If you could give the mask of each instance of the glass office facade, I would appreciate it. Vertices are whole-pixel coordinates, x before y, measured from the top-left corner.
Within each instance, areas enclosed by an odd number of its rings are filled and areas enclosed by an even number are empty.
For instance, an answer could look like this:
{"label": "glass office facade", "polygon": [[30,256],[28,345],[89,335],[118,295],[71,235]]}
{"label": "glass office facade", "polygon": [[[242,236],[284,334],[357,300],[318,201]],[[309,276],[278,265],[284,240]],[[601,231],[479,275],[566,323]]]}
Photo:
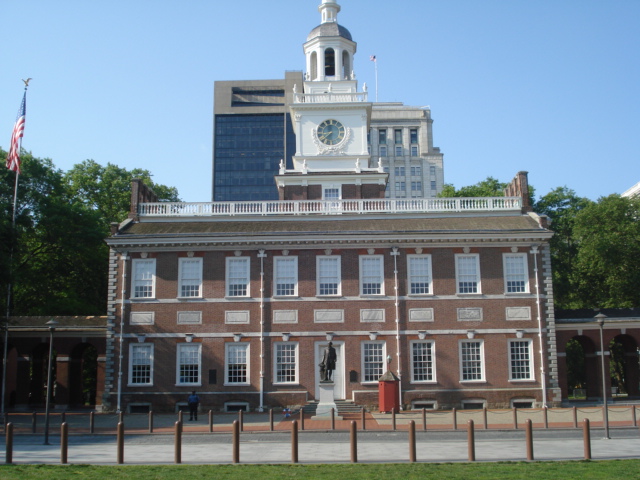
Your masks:
{"label": "glass office facade", "polygon": [[281,159],[286,159],[287,168],[292,168],[292,157],[295,153],[295,138],[289,114],[218,114],[215,118],[214,159],[214,184],[213,201],[237,201],[278,200],[278,193],[274,178],[278,173]]}

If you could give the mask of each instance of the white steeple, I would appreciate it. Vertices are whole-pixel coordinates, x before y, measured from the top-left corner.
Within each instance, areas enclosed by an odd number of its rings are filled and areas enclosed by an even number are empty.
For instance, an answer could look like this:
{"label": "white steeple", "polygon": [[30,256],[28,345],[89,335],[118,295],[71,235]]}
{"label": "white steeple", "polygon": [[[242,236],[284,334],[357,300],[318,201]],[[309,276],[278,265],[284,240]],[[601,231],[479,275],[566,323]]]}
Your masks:
{"label": "white steeple", "polygon": [[321,23],[337,23],[337,13],[340,11],[341,7],[337,4],[336,0],[323,0],[321,5],[318,6],[318,9],[321,13]]}

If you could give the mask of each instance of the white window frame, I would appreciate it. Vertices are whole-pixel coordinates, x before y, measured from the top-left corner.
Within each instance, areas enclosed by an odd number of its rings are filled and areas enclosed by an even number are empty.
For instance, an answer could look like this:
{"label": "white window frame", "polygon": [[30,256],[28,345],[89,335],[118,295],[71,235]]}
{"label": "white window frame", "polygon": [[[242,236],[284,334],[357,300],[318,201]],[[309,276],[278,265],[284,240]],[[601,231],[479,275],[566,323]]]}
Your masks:
{"label": "white window frame", "polygon": [[[528,257],[526,253],[503,253],[503,260],[504,290],[506,294],[524,294],[529,293]],[[523,291],[509,291],[510,288],[509,283],[513,281],[523,282]],[[520,263],[517,267],[523,271],[514,273],[513,271],[510,271],[510,262],[512,260],[519,259]]]}
{"label": "white window frame", "polygon": [[[290,384],[299,384],[299,347],[298,342],[274,342],[273,367],[273,383],[279,385]],[[281,356],[280,349],[286,348],[289,349],[293,349],[292,355],[293,367],[293,379],[289,380],[283,380],[279,378],[279,367],[281,364]],[[289,364],[292,362],[285,362]]]}
{"label": "white window frame", "polygon": [[[154,360],[154,343],[129,343],[129,363],[128,382],[128,386],[133,386],[137,387],[142,386],[153,386]],[[134,367],[138,365],[148,365],[145,363],[134,363],[135,358],[134,353],[135,350],[148,350],[148,362],[149,374],[148,372],[149,382],[134,382]]]}
{"label": "white window frame", "polygon": [[[436,383],[436,364],[435,341],[431,340],[413,340],[410,342],[411,370],[411,383],[429,384]],[[429,371],[426,375],[432,377],[426,380],[422,379],[417,379],[417,370],[420,366],[420,362],[415,362],[414,349],[415,345],[429,345],[429,350],[430,360],[424,362],[430,363],[430,366],[423,367]]]}
{"label": "white window frame", "polygon": [[[480,269],[479,254],[455,254],[456,291],[458,295],[472,295],[481,294],[481,280]],[[472,273],[464,272],[461,263],[462,260],[469,260],[474,258],[474,272]],[[467,292],[469,291],[461,291],[461,283],[475,283],[475,291]]]}
{"label": "white window frame", "polygon": [[[224,385],[250,385],[250,344],[247,342],[227,342],[225,345],[225,370]],[[229,378],[231,364],[229,355],[232,350],[244,350],[245,371],[244,375],[245,377],[245,381],[230,381]],[[243,364],[237,363],[239,365]]]}
{"label": "white window frame", "polygon": [[387,157],[388,155],[388,150],[387,145],[380,145],[379,148],[379,156],[382,157]]}
{"label": "white window frame", "polygon": [[[237,257],[226,257],[225,290],[226,297],[250,297],[250,257],[246,256],[241,256]],[[240,264],[244,263],[244,274],[242,277],[238,275],[237,279],[231,278],[231,264]],[[232,279],[239,283],[233,283],[234,286],[240,286],[244,284],[239,282],[244,279],[245,290],[244,294],[236,294],[231,289],[231,283]]]}
{"label": "white window frame", "polygon": [[[290,296],[298,296],[298,256],[274,256],[274,269],[273,273],[274,277],[273,282],[273,296],[279,297]],[[280,285],[293,285],[292,293],[286,293],[290,290],[288,286],[285,293],[279,291]],[[284,272],[287,269],[286,264],[293,264],[292,272]]]}
{"label": "white window frame", "polygon": [[419,149],[417,144],[412,144],[410,147],[410,156],[413,157],[418,157],[419,155]]}
{"label": "white window frame", "polygon": [[[535,380],[534,360],[533,351],[533,343],[532,339],[508,339],[508,346],[509,368],[509,380],[515,382],[529,382]],[[511,349],[514,344],[520,344],[526,348],[526,359],[518,358]],[[526,368],[528,371],[528,376],[524,377],[520,377],[514,374],[514,370],[521,368],[526,361]],[[517,362],[523,362],[523,365],[518,365]]]}
{"label": "white window frame", "polygon": [[[430,254],[409,254],[407,257],[408,287],[408,295],[433,295],[432,259]],[[412,266],[412,260],[426,260],[427,263],[426,274],[428,280],[427,285],[428,292],[413,292],[413,283],[425,283],[423,282],[414,282],[414,279],[425,277],[425,274],[415,272],[415,266]]]}
{"label": "white window frame", "polygon": [[[320,255],[316,257],[316,296],[341,296],[341,257],[337,255],[324,256]],[[322,266],[321,265],[325,262],[335,263],[336,272],[334,277],[324,274]],[[322,286],[324,283],[329,284],[333,284],[332,280],[335,280],[336,288],[336,293],[322,293]]]}
{"label": "white window frame", "polygon": [[[359,287],[361,296],[379,296],[385,294],[384,281],[385,280],[384,273],[384,255],[361,255],[359,259]],[[377,275],[367,275],[372,280],[366,283],[373,285],[377,283],[379,286],[379,292],[375,293],[364,293],[365,277],[365,269],[364,264],[370,261],[375,260],[378,262],[379,268]]]}
{"label": "white window frame", "polygon": [[[191,342],[185,343],[178,343],[176,351],[176,385],[181,386],[201,386],[202,382],[202,344]],[[184,365],[197,365],[197,381],[182,381],[181,368]],[[183,363],[183,351],[195,351],[197,363],[194,364],[190,363]]]}
{"label": "white window frame", "polygon": [[401,145],[396,145],[395,148],[395,155],[396,157],[400,157],[403,156],[403,146]]}
{"label": "white window frame", "polygon": [[[385,371],[386,359],[386,341],[363,341],[361,344],[361,370],[362,384],[368,384],[377,383]],[[368,372],[369,368],[369,364],[374,363],[371,361],[367,361],[365,351],[369,345],[381,345],[381,354],[379,372],[371,373]],[[375,363],[378,363],[377,359]]]}
{"label": "white window frame", "polygon": [[[132,298],[141,299],[151,299],[155,298],[156,286],[156,259],[132,259],[132,283],[131,294]],[[150,287],[150,295],[138,295],[137,292],[139,287],[141,288]],[[148,268],[142,268],[146,266]]]}
{"label": "white window frame", "polygon": [[[486,366],[484,350],[484,340],[480,339],[459,340],[459,354],[460,376],[460,383],[471,383],[486,382],[485,366]],[[465,356],[464,346],[470,344],[479,344],[479,359],[466,359]],[[480,369],[479,374],[480,378],[465,378],[467,368],[474,367],[468,363],[480,361]],[[471,374],[474,376],[478,375],[478,371]]]}
{"label": "white window frame", "polygon": [[[178,285],[178,298],[202,298],[202,291],[203,265],[202,258],[181,257],[179,260],[179,271],[178,276],[179,280]],[[196,270],[197,272],[195,276],[191,278],[184,278],[187,273],[188,269],[185,268],[185,264],[189,263],[196,265]],[[197,286],[197,290],[196,294],[189,294],[185,295],[183,291],[183,287],[190,287]]]}

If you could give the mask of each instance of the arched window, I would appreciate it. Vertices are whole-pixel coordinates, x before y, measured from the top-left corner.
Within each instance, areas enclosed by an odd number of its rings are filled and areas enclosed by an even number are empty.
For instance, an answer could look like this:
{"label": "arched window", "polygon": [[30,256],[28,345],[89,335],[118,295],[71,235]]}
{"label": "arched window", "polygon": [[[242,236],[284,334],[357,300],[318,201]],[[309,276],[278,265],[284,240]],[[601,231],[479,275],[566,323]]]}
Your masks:
{"label": "arched window", "polygon": [[333,48],[327,48],[325,51],[325,76],[336,76],[335,61],[335,52]]}
{"label": "arched window", "polygon": [[311,68],[310,76],[312,81],[318,79],[317,52],[315,52],[315,51],[311,53],[310,70]]}
{"label": "arched window", "polygon": [[343,71],[342,78],[345,79],[351,79],[352,68],[349,54],[347,51],[343,51],[342,54],[342,61]]}

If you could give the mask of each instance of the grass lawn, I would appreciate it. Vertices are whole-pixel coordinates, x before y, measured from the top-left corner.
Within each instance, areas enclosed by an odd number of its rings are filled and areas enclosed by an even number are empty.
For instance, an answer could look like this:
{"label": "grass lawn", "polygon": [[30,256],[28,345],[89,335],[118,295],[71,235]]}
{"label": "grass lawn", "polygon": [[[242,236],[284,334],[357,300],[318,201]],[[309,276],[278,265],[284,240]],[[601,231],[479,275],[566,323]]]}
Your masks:
{"label": "grass lawn", "polygon": [[364,479],[456,479],[511,479],[580,480],[622,478],[640,478],[640,460],[614,460],[610,461],[542,462],[463,463],[369,464],[267,465],[180,465],[158,466],[28,465],[0,465],[0,480],[40,479],[44,480],[101,479],[117,480],[122,479],[164,479],[177,480],[182,478],[192,480],[201,478],[266,480],[271,479],[324,479],[341,480]]}

